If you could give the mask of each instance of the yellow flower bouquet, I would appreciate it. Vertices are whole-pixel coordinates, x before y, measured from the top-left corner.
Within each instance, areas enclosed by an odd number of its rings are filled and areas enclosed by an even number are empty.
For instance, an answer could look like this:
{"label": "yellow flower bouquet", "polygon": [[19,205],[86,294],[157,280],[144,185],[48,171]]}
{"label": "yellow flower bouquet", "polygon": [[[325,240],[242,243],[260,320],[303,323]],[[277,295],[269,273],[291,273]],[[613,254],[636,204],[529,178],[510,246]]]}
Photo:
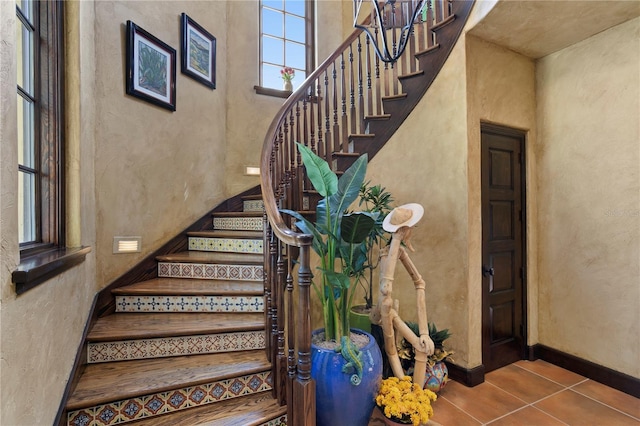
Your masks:
{"label": "yellow flower bouquet", "polygon": [[411,424],[417,426],[426,424],[433,415],[433,409],[430,402],[437,400],[437,395],[433,392],[427,389],[423,389],[420,385],[413,383],[410,376],[406,376],[401,379],[396,377],[392,377],[382,380],[376,399],[376,404],[382,411],[386,417],[398,423],[405,424]]}

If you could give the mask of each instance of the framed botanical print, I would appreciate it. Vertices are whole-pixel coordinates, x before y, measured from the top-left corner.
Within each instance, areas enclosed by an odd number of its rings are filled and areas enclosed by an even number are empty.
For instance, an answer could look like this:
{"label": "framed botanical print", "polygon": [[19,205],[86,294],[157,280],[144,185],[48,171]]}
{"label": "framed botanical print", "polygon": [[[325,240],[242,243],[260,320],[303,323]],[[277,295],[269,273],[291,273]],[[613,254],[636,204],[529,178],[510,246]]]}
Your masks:
{"label": "framed botanical print", "polygon": [[172,111],[176,111],[176,50],[149,33],[129,20],[126,29],[126,93]]}

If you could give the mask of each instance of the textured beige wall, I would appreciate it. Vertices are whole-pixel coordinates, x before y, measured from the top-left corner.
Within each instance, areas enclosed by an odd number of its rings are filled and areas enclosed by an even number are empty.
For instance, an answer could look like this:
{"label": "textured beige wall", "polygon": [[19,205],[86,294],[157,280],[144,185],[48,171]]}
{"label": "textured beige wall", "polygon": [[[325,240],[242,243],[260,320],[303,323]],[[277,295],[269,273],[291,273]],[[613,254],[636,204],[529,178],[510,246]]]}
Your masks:
{"label": "textured beige wall", "polygon": [[[227,134],[226,183],[227,193],[231,195],[259,184],[259,177],[243,175],[245,166],[259,166],[262,147],[268,128],[285,99],[256,94],[254,89],[259,83],[259,76],[255,71],[259,66],[259,29],[258,4],[255,0],[247,1],[235,1],[227,2],[228,17],[227,22],[234,23],[228,26],[227,81],[223,83],[229,87],[226,103],[227,113]],[[343,21],[331,19],[342,6],[342,0],[323,0],[317,3],[316,18],[318,22],[316,43],[318,48],[316,63],[321,64],[324,60],[343,40]],[[293,82],[295,90],[304,80],[302,76],[296,76]]]}
{"label": "textured beige wall", "polygon": [[[253,87],[259,84],[258,4],[254,1],[138,2],[96,1],[96,50],[97,61],[96,82],[97,115],[96,132],[96,193],[98,209],[98,288],[103,287],[174,235],[224,199],[259,184],[258,177],[244,175],[244,166],[258,166],[265,133],[284,99],[256,94]],[[129,19],[176,49],[179,55],[179,14],[184,11],[217,38],[216,90],[211,90],[182,74],[177,71],[177,111],[173,113],[124,94],[124,23]],[[112,255],[112,238],[119,235],[142,235],[143,249],[141,254]],[[340,20],[319,26],[318,41],[328,50],[339,44]],[[318,15],[325,16],[338,1],[326,1],[318,4]]]}
{"label": "textured beige wall", "polygon": [[635,19],[540,60],[537,79],[539,145],[536,153],[538,160],[538,179],[539,311],[540,343],[636,377],[640,376],[640,232],[640,20]]}
{"label": "textured beige wall", "polygon": [[[414,231],[413,245],[417,251],[410,255],[427,284],[427,317],[440,328],[448,328],[454,334],[446,343],[455,352],[454,363],[468,369],[481,364],[481,284],[479,275],[481,259],[481,232],[479,194],[479,120],[498,122],[515,127],[530,128],[534,121],[533,84],[533,66],[526,58],[474,39],[467,40],[463,34],[429,91],[385,147],[370,163],[368,177],[375,183],[380,183],[392,192],[398,204],[417,202],[425,206],[425,215]],[[400,314],[406,320],[416,321],[415,293],[409,275],[400,268],[394,282],[394,297],[401,301]],[[466,28],[480,21],[496,2],[483,2],[475,5]],[[513,92],[530,98],[504,101]],[[506,67],[515,67],[515,71],[503,72]],[[465,74],[464,69],[474,70]]]}
{"label": "textured beige wall", "polygon": [[[90,253],[84,262],[40,286],[20,296],[16,296],[11,274],[19,261],[19,249],[17,241],[17,177],[15,166],[17,161],[15,47],[15,2],[1,1],[0,6],[0,30],[2,41],[0,45],[0,140],[0,238],[1,244],[0,289],[0,397],[1,403],[0,424],[10,426],[49,425],[53,423],[69,373],[75,358],[83,328],[95,293],[93,288],[95,263],[95,252]],[[76,232],[74,244],[94,245],[94,217],[92,165],[93,147],[92,129],[88,132],[86,127],[92,123],[93,97],[89,88],[93,82],[92,51],[93,6],[91,2],[69,2],[70,16],[66,41],[79,46],[78,32],[81,26],[90,43],[83,42],[83,57],[88,61],[83,69],[70,84],[73,88],[89,89],[76,97],[74,108],[81,110],[81,124],[67,130],[75,135],[74,162],[83,165],[76,169],[76,183],[72,198],[82,201],[82,219],[75,215]],[[82,139],[82,147],[76,143]]]}
{"label": "textured beige wall", "polygon": [[[466,85],[464,70],[466,66],[465,50],[463,42],[457,44],[444,67],[425,96],[387,144],[370,163],[367,177],[374,183],[382,184],[393,194],[397,205],[416,202],[424,206],[426,213],[413,232],[413,245],[416,251],[410,255],[418,270],[426,281],[428,319],[441,328],[449,328],[453,335],[447,343],[456,351],[455,362],[465,366],[469,364],[467,343],[469,339],[469,292],[467,287],[468,251],[468,216],[467,123]],[[400,315],[406,320],[416,321],[415,293],[410,276],[403,268],[397,268],[394,283],[394,298],[401,300]]]}
{"label": "textured beige wall", "polygon": [[[334,52],[339,45],[354,31],[353,24],[353,4],[352,0],[321,0],[316,2],[316,10],[315,15],[317,24],[316,53],[316,64],[319,65],[330,55]],[[342,19],[338,19],[341,13]]]}
{"label": "textured beige wall", "polygon": [[226,171],[227,178],[226,183],[227,192],[231,195],[253,186],[259,185],[259,176],[244,176],[244,166],[259,166],[261,150],[267,130],[279,108],[286,99],[256,94],[254,87],[259,85],[259,76],[257,72],[259,65],[259,6],[257,1],[227,1],[228,21],[236,24],[228,26],[228,53],[226,58],[228,70],[223,84],[228,87],[228,95],[226,101],[226,122],[227,131],[226,140],[227,146]]}
{"label": "textured beige wall", "polygon": [[528,275],[527,308],[529,325],[528,336],[529,343],[536,341],[537,289],[535,275],[537,269],[535,235],[531,231],[536,222],[535,157],[533,148],[535,144],[535,66],[534,61],[511,51],[468,35],[466,39],[467,64],[468,138],[468,198],[469,202],[468,219],[469,238],[468,242],[469,264],[468,274],[469,306],[469,338],[468,345],[470,366],[476,366],[482,364],[482,278],[480,273],[482,262],[481,183],[480,130],[481,122],[497,124],[526,131],[526,159],[527,239],[526,262]]}
{"label": "textured beige wall", "polygon": [[[95,163],[97,215],[97,232],[96,251],[98,263],[96,288],[103,287],[175,234],[195,221],[224,198],[224,179],[226,112],[225,101],[228,85],[226,81],[226,2],[99,1],[95,3],[96,75],[96,142]],[[178,55],[176,82],[176,111],[172,112],[125,94],[125,21],[130,20],[180,52],[180,12],[185,12],[217,38],[216,89],[212,90],[181,73]],[[142,236],[142,254],[112,254],[113,236]]]}

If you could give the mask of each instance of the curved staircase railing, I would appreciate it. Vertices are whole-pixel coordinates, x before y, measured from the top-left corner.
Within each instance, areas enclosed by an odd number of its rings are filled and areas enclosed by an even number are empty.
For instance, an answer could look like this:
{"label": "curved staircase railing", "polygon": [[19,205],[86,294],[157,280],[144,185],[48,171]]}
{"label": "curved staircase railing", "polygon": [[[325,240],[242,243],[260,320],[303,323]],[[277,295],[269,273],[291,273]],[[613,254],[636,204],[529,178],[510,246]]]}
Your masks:
{"label": "curved staircase railing", "polygon": [[[267,342],[267,354],[272,363],[273,393],[280,403],[288,405],[288,425],[315,425],[315,384],[311,378],[310,255],[311,236],[295,232],[289,218],[284,219],[279,210],[285,208],[312,215],[318,198],[316,192],[305,187],[304,168],[294,142],[303,143],[329,162],[336,171],[344,170],[364,151],[372,158],[408,116],[438,74],[459,36],[473,4],[474,0],[430,0],[413,31],[405,53],[393,66],[380,62],[369,39],[362,30],[355,30],[301,85],[284,103],[268,130],[263,147],[261,161],[261,186],[266,217],[265,242],[265,292],[267,304],[267,330],[272,330]],[[297,292],[294,300],[294,266],[297,262]]]}

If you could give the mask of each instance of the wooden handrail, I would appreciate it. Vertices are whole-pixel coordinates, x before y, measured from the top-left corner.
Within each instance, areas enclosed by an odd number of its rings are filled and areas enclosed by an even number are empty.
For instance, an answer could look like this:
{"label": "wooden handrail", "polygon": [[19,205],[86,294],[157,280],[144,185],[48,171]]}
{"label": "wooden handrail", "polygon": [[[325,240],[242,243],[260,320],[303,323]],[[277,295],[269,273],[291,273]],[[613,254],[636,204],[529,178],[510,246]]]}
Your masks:
{"label": "wooden handrail", "polygon": [[[452,49],[471,10],[474,0],[431,0],[426,2],[427,9],[414,29],[404,54],[394,65],[382,63],[376,55],[370,40],[361,29],[356,29],[285,101],[268,129],[263,146],[261,160],[261,187],[266,217],[265,242],[265,294],[267,298],[267,353],[272,364],[273,395],[282,403],[288,405],[288,424],[296,426],[311,426],[315,424],[315,384],[311,378],[310,263],[312,236],[295,231],[291,217],[282,217],[279,209],[289,209],[313,216],[319,196],[306,183],[303,164],[294,142],[302,143],[327,160],[335,171],[344,171],[359,153],[367,152],[370,159],[402,123],[433,81]],[[294,299],[294,278],[297,274],[297,299]],[[388,40],[397,40],[392,34]]]}
{"label": "wooden handrail", "polygon": [[[364,31],[356,29],[318,68],[309,75],[296,91],[292,93],[279,110],[269,128],[266,135],[261,156],[261,185],[266,213],[271,226],[279,239],[286,244],[300,247],[311,244],[312,236],[294,232],[285,223],[278,208],[272,189],[274,188],[271,173],[264,173],[270,169],[271,154],[273,149],[273,143],[277,130],[286,118],[288,113],[301,98],[310,94],[311,83],[317,80],[329,67],[356,39]],[[369,22],[369,16],[365,21]]]}

